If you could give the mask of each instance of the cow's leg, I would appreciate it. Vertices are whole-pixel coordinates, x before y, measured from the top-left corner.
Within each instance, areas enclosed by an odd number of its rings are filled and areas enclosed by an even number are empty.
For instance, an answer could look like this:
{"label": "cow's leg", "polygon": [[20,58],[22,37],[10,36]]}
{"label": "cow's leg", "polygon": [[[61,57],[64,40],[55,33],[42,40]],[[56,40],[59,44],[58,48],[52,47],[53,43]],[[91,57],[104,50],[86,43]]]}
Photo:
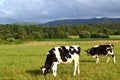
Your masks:
{"label": "cow's leg", "polygon": [[114,63],[116,63],[116,59],[114,54],[112,55],[111,55],[113,59]]}
{"label": "cow's leg", "polygon": [[[77,56],[74,60],[74,71],[73,76],[77,75],[76,74],[77,67],[78,68],[80,67],[78,67],[79,65],[79,56]],[[78,70],[78,75],[80,73],[79,69]]]}
{"label": "cow's leg", "polygon": [[74,65],[74,71],[73,76],[77,75],[76,74],[77,66],[77,62],[75,60]]}
{"label": "cow's leg", "polygon": [[110,60],[110,55],[108,55],[108,58],[106,62],[107,64]]}
{"label": "cow's leg", "polygon": [[58,62],[54,62],[53,65],[53,67],[52,68],[54,77],[56,77],[57,73],[57,68]]}
{"label": "cow's leg", "polygon": [[77,66],[78,70],[78,74],[80,74],[79,64],[79,60]]}
{"label": "cow's leg", "polygon": [[96,55],[96,64],[100,63],[100,61],[98,55]]}

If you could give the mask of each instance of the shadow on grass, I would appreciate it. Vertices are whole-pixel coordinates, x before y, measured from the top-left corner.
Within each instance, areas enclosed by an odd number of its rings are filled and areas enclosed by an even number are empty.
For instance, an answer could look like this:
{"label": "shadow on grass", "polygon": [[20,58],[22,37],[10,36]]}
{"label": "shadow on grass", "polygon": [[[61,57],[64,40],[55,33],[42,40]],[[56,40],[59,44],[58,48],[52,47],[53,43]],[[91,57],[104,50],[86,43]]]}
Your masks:
{"label": "shadow on grass", "polygon": [[27,70],[26,73],[30,73],[28,74],[36,76],[38,75],[42,75],[42,74],[41,70],[35,69],[37,70]]}
{"label": "shadow on grass", "polygon": [[87,63],[95,63],[97,61],[93,60],[95,61],[91,60],[80,60],[80,62]]}

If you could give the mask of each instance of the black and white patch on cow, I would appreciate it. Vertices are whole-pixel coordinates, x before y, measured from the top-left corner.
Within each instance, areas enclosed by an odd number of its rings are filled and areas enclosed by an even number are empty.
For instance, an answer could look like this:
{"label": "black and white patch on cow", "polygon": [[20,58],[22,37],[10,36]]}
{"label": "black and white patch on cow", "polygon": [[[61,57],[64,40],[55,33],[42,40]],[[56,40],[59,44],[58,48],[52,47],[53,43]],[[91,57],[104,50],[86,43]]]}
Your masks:
{"label": "black and white patch on cow", "polygon": [[53,48],[50,50],[48,52],[45,63],[43,67],[41,67],[41,69],[44,75],[48,73],[51,68],[53,73],[53,74],[56,78],[57,72],[57,68],[58,64],[66,64],[70,63],[74,61],[74,71],[73,75],[75,76],[76,75],[76,71],[78,70],[78,74],[80,74],[79,66],[79,62],[80,48],[78,45],[73,45],[71,46],[60,46]]}
{"label": "black and white patch on cow", "polygon": [[87,55],[90,55],[96,58],[96,63],[100,63],[99,57],[97,56],[101,55],[108,56],[108,58],[106,62],[107,64],[109,62],[110,58],[111,55],[115,64],[116,62],[116,61],[114,53],[114,45],[110,44],[106,44],[108,45],[99,45],[93,46],[93,47],[86,50],[85,50],[87,53]]}

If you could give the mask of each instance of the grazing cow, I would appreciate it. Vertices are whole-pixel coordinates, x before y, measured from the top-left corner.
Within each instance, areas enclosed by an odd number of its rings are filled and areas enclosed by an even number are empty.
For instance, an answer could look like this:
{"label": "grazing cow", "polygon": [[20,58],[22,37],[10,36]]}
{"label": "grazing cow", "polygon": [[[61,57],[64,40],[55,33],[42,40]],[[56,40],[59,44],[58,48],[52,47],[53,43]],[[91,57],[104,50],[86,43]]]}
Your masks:
{"label": "grazing cow", "polygon": [[46,60],[44,66],[41,67],[41,69],[43,73],[43,75],[47,74],[52,67],[53,74],[56,78],[57,72],[57,65],[60,64],[66,64],[70,63],[74,61],[74,73],[73,74],[75,77],[77,68],[78,70],[78,75],[80,73],[79,66],[79,62],[80,48],[78,45],[74,45],[70,46],[60,46],[53,48],[50,50],[49,51],[47,55]]}
{"label": "grazing cow", "polygon": [[96,57],[96,63],[100,63],[98,56],[100,55],[104,55],[108,56],[108,58],[106,62],[107,63],[108,63],[110,59],[110,55],[111,55],[114,61],[115,64],[116,62],[116,61],[113,49],[115,47],[111,44],[107,44],[109,45],[97,45],[89,49],[85,50],[86,51],[88,55],[90,55],[94,57]]}

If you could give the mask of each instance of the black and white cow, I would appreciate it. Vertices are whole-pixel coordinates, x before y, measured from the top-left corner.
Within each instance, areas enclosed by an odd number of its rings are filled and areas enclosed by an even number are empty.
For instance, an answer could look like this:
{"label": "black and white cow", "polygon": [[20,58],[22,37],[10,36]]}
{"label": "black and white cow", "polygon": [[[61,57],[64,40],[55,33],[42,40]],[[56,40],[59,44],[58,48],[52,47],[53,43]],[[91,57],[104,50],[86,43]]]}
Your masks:
{"label": "black and white cow", "polygon": [[114,56],[114,52],[113,48],[114,50],[114,45],[110,44],[107,45],[97,45],[92,47],[92,48],[85,50],[87,53],[87,54],[92,56],[96,58],[96,63],[100,63],[98,56],[100,55],[104,55],[105,57],[105,55],[109,57],[108,58],[106,62],[107,64],[109,62],[110,58],[111,55],[114,61],[114,63],[116,63],[115,54]]}
{"label": "black and white cow", "polygon": [[78,74],[80,74],[79,66],[79,62],[80,48],[78,45],[74,45],[70,46],[60,46],[53,48],[50,50],[49,51],[47,55],[46,60],[44,66],[41,67],[41,69],[44,75],[48,73],[51,68],[53,72],[53,74],[56,78],[57,72],[57,65],[60,64],[66,64],[70,63],[74,61],[74,73],[73,74],[75,77],[77,68],[78,70]]}

